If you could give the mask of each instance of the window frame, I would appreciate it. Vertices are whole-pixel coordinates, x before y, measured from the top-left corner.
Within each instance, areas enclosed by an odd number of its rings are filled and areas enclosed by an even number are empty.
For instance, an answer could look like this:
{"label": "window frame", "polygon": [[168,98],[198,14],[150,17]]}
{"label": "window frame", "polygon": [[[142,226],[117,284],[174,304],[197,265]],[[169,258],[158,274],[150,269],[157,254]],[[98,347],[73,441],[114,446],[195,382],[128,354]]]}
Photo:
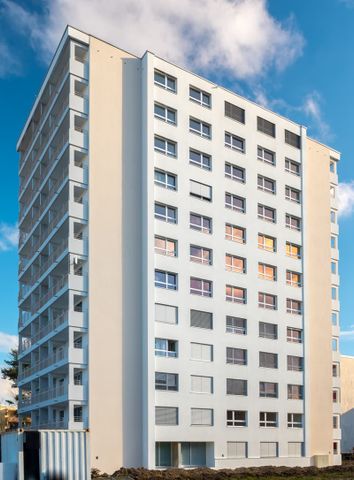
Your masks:
{"label": "window frame", "polygon": [[[204,90],[201,89],[192,85],[189,85],[189,100],[194,102],[204,107],[211,109],[212,107],[212,95]],[[193,90],[201,95],[199,95],[199,100],[191,95],[191,90]],[[205,95],[209,100],[209,102],[207,103],[203,101],[203,95]]]}
{"label": "window frame", "polygon": [[[154,69],[154,84],[158,86],[174,93],[177,93],[177,78],[158,69]],[[165,81],[164,84],[161,83],[157,81],[155,75],[157,73],[160,75],[165,77]],[[168,84],[168,80],[173,80],[175,85],[174,88],[169,87]]]}

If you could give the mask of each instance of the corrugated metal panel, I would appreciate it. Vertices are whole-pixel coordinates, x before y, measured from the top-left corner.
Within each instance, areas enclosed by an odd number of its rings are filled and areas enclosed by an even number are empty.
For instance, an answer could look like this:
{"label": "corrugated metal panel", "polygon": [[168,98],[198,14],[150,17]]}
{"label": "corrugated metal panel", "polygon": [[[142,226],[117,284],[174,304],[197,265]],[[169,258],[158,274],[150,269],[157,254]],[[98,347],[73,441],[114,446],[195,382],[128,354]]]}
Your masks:
{"label": "corrugated metal panel", "polygon": [[89,444],[88,433],[84,431],[66,431],[42,430],[40,433],[41,444],[40,453],[40,463],[41,479],[47,479],[51,475],[55,475],[66,480],[90,480],[89,457]]}

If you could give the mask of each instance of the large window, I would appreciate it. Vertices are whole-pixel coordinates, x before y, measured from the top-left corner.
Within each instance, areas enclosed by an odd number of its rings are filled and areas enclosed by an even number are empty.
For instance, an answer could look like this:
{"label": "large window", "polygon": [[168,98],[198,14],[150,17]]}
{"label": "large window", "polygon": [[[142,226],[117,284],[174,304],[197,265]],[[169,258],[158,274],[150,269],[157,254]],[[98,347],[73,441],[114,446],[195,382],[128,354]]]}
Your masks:
{"label": "large window", "polygon": [[178,355],[178,342],[175,340],[166,339],[162,338],[155,338],[155,355],[158,356],[167,357],[171,357],[176,358]]}
{"label": "large window", "polygon": [[206,466],[206,442],[181,442],[181,465],[184,467],[191,467]]}
{"label": "large window", "polygon": [[247,396],[247,380],[239,379],[227,378],[226,381],[226,392],[228,395],[232,395]]}
{"label": "large window", "polygon": [[240,107],[237,106],[226,101],[225,102],[225,116],[232,119],[244,124],[245,122],[245,110]]}
{"label": "large window", "polygon": [[286,255],[291,257],[300,259],[301,257],[301,246],[288,242],[286,242]]}
{"label": "large window", "polygon": [[156,136],[154,138],[154,146],[155,150],[167,155],[174,157],[176,157],[177,153],[177,144],[176,142],[162,137]]}
{"label": "large window", "polygon": [[171,324],[177,324],[178,322],[178,307],[170,305],[155,303],[155,321]]}
{"label": "large window", "polygon": [[297,328],[291,327],[287,327],[287,341],[293,343],[302,343],[302,330]]}
{"label": "large window", "polygon": [[213,361],[213,345],[193,342],[191,344],[191,359],[195,360],[206,361],[210,362]]}
{"label": "large window", "polygon": [[247,442],[228,441],[227,444],[227,458],[247,458]]}
{"label": "large window", "polygon": [[211,156],[196,150],[190,149],[189,152],[189,161],[190,163],[206,170],[211,170],[212,164]]}
{"label": "large window", "polygon": [[258,204],[258,218],[269,222],[274,223],[276,222],[276,210],[273,208],[260,204]]}
{"label": "large window", "polygon": [[237,303],[241,303],[243,304],[247,303],[247,295],[246,297],[247,291],[243,288],[230,285],[226,285],[226,300],[229,301]]}
{"label": "large window", "polygon": [[201,264],[211,265],[212,263],[212,250],[207,248],[194,245],[190,245],[190,260],[197,263],[203,263]]}
{"label": "large window", "polygon": [[261,175],[258,175],[257,180],[258,189],[262,191],[263,191],[274,194],[276,193],[276,181],[272,179],[265,177]]}
{"label": "large window", "polygon": [[288,413],[287,418],[287,426],[290,428],[302,428],[303,426],[303,414],[299,413]]}
{"label": "large window", "polygon": [[303,369],[303,358],[298,356],[288,355],[287,358],[287,369],[290,371],[302,371]]}
{"label": "large window", "polygon": [[247,350],[238,348],[231,347],[227,347],[226,350],[226,363],[231,364],[243,365],[247,365]]}
{"label": "large window", "polygon": [[208,312],[190,309],[190,326],[193,327],[208,329],[212,329],[213,327],[213,314],[210,312]]}
{"label": "large window", "polygon": [[301,442],[288,442],[288,457],[298,458],[303,456],[303,443]]}
{"label": "large window", "polygon": [[285,189],[285,198],[296,203],[301,203],[301,194],[300,190],[294,188],[289,186],[286,186]]}
{"label": "large window", "polygon": [[202,426],[212,426],[213,424],[213,409],[205,408],[191,408],[191,425]]}
{"label": "large window", "polygon": [[268,251],[273,252],[277,251],[276,250],[276,239],[273,237],[259,233],[258,236],[258,248]]}
{"label": "large window", "polygon": [[225,177],[229,178],[236,181],[243,183],[245,183],[246,178],[245,169],[241,167],[225,162]]}
{"label": "large window", "polygon": [[155,389],[158,390],[174,391],[178,391],[178,374],[173,373],[155,372]]}
{"label": "large window", "polygon": [[225,266],[226,270],[239,273],[246,273],[246,259],[244,258],[229,254],[225,254]]}
{"label": "large window", "polygon": [[171,272],[159,270],[155,270],[155,287],[167,289],[172,290],[177,290],[177,274]]}
{"label": "large window", "polygon": [[300,218],[293,215],[287,214],[286,215],[286,227],[295,230],[300,231],[301,229],[301,220]]}
{"label": "large window", "polygon": [[172,223],[176,224],[177,222],[177,208],[171,206],[158,203],[155,203],[154,208],[154,215],[156,219],[164,221],[168,223]]}
{"label": "large window", "polygon": [[201,393],[212,394],[213,392],[213,377],[196,375],[191,375],[191,391],[194,393]]}
{"label": "large window", "polygon": [[208,185],[192,180],[190,180],[190,195],[203,200],[211,201],[212,199],[212,187]]}
{"label": "large window", "polygon": [[278,456],[278,442],[260,442],[260,457],[263,458],[274,458]]}
{"label": "large window", "polygon": [[275,154],[276,153],[262,147],[258,146],[257,149],[257,156],[258,160],[262,161],[271,165],[275,165],[276,158]]}
{"label": "large window", "polygon": [[285,171],[291,173],[295,175],[300,176],[301,172],[301,167],[299,163],[287,158],[285,158]]}
{"label": "large window", "polygon": [[156,70],[154,72],[154,80],[155,84],[164,88],[171,91],[176,92],[177,86],[177,79],[174,77],[163,72]]}
{"label": "large window", "polygon": [[211,281],[198,278],[194,277],[190,277],[190,293],[193,294],[208,297],[212,297],[212,283]]}
{"label": "large window", "polygon": [[225,146],[237,151],[244,153],[245,151],[245,140],[242,138],[227,132],[225,132]]}
{"label": "large window", "polygon": [[194,213],[190,213],[190,228],[196,230],[200,231],[204,233],[212,233],[212,219],[209,217]]}
{"label": "large window", "polygon": [[157,467],[168,467],[172,466],[172,453],[171,442],[156,442],[155,447],[156,468]]}
{"label": "large window", "polygon": [[154,107],[154,113],[155,117],[168,123],[175,124],[177,123],[177,111],[174,109],[161,104],[155,102]]}
{"label": "large window", "polygon": [[227,410],[226,421],[226,425],[229,426],[242,427],[246,427],[247,425],[247,411],[229,410]]}
{"label": "large window", "polygon": [[176,257],[177,255],[177,240],[169,239],[164,237],[156,236],[155,237],[155,253],[156,253],[172,257]]}
{"label": "large window", "polygon": [[288,270],[286,272],[286,284],[292,286],[297,287],[301,287],[301,275],[300,273]]}
{"label": "large window", "polygon": [[277,269],[275,266],[259,262],[258,265],[258,277],[263,279],[272,281],[276,281],[277,277]]}
{"label": "large window", "polygon": [[286,309],[287,313],[298,315],[301,315],[302,311],[302,302],[299,300],[291,299],[287,299],[286,302]]}
{"label": "large window", "polygon": [[177,175],[161,170],[155,169],[154,174],[154,180],[156,185],[172,190],[177,190]]}
{"label": "large window", "polygon": [[245,228],[234,225],[227,223],[225,225],[225,238],[228,240],[234,241],[240,243],[245,243],[246,241],[246,230]]}
{"label": "large window", "polygon": [[189,91],[189,96],[190,100],[194,101],[205,107],[210,107],[211,105],[211,95],[208,93],[196,87],[190,86]]}
{"label": "large window", "polygon": [[189,128],[190,132],[195,133],[203,137],[210,139],[211,137],[211,125],[207,123],[197,119],[190,117],[189,124]]}
{"label": "large window", "polygon": [[303,386],[301,385],[288,384],[287,391],[288,389],[288,399],[295,399],[299,400],[303,399]]}
{"label": "large window", "polygon": [[260,412],[259,415],[259,426],[262,427],[277,427],[278,425],[278,416],[277,412]]}
{"label": "large window", "polygon": [[246,202],[245,198],[233,194],[227,193],[225,193],[225,207],[243,213],[245,213],[246,209]]}
{"label": "large window", "polygon": [[300,149],[301,147],[301,137],[298,135],[294,133],[287,130],[285,130],[285,143],[286,143],[296,148]]}
{"label": "large window", "polygon": [[247,320],[243,318],[226,315],[226,332],[229,333],[245,335],[247,334]]}
{"label": "large window", "polygon": [[278,367],[278,355],[274,353],[264,352],[259,352],[259,367],[277,369]]}
{"label": "large window", "polygon": [[276,128],[275,124],[261,117],[257,117],[257,130],[268,135],[272,137],[276,137]]}
{"label": "large window", "polygon": [[169,426],[178,425],[178,408],[176,407],[168,407],[156,406],[155,409],[155,424],[158,425],[167,425]]}
{"label": "large window", "polygon": [[270,382],[259,382],[259,393],[260,397],[269,398],[278,398],[278,383]]}
{"label": "large window", "polygon": [[276,310],[277,308],[277,297],[274,295],[261,292],[259,292],[258,295],[258,306],[261,308]]}
{"label": "large window", "polygon": [[269,323],[263,322],[259,322],[259,337],[271,339],[273,339],[273,340],[278,338],[278,328],[276,324]]}

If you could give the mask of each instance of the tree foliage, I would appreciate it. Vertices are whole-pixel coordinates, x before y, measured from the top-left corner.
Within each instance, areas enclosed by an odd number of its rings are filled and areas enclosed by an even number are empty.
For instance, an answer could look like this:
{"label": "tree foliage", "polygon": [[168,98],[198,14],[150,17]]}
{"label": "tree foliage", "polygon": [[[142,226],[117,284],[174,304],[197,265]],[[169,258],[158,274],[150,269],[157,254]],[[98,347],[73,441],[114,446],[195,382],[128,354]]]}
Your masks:
{"label": "tree foliage", "polygon": [[12,383],[12,387],[15,388],[17,387],[18,369],[18,350],[14,348],[10,350],[8,359],[4,360],[5,365],[1,370],[1,374],[3,379],[7,379],[8,380]]}

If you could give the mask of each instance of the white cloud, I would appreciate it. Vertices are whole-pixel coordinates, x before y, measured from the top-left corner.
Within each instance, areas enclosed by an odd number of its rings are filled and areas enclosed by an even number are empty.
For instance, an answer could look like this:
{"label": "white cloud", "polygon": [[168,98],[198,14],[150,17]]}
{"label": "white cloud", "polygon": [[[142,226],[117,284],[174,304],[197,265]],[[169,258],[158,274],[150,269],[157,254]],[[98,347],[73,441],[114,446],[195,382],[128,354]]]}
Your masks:
{"label": "white cloud", "polygon": [[18,241],[18,229],[17,225],[13,225],[4,223],[0,223],[0,252],[5,251],[7,251],[17,247]]}
{"label": "white cloud", "polygon": [[0,40],[0,78],[4,78],[11,75],[20,75],[22,71],[18,60],[13,54],[10,50],[9,46],[2,40]]}
{"label": "white cloud", "polygon": [[6,379],[0,378],[0,404],[4,404],[6,405],[9,401],[14,403],[15,404],[17,403],[15,398],[17,393],[18,393],[18,389],[12,388],[12,382]]}
{"label": "white cloud", "polygon": [[296,29],[292,17],[281,23],[269,14],[266,0],[152,0],[144,2],[140,0],[44,0],[43,14],[33,14],[11,0],[2,0],[5,16],[15,25],[16,29],[26,35],[31,43],[48,58],[53,52],[67,23],[71,25],[100,37],[138,55],[142,55],[147,49],[177,64],[205,73],[211,71],[218,72],[233,78],[244,79],[259,77],[271,69],[281,71],[294,61],[302,52],[304,41],[300,32]]}
{"label": "white cloud", "polygon": [[354,8],[354,0],[338,0],[339,2],[340,3],[347,7],[352,8]]}
{"label": "white cloud", "polygon": [[338,209],[340,217],[347,217],[354,213],[354,181],[346,183],[340,183],[338,189],[338,205],[339,209]]}
{"label": "white cloud", "polygon": [[15,335],[11,335],[0,331],[0,352],[3,353],[7,353],[13,348],[17,348],[18,344],[18,337]]}
{"label": "white cloud", "polygon": [[311,123],[309,126],[313,128],[314,134],[324,141],[330,141],[333,135],[328,124],[324,119],[321,107],[322,99],[320,95],[316,90],[306,96],[302,109],[309,119]]}

